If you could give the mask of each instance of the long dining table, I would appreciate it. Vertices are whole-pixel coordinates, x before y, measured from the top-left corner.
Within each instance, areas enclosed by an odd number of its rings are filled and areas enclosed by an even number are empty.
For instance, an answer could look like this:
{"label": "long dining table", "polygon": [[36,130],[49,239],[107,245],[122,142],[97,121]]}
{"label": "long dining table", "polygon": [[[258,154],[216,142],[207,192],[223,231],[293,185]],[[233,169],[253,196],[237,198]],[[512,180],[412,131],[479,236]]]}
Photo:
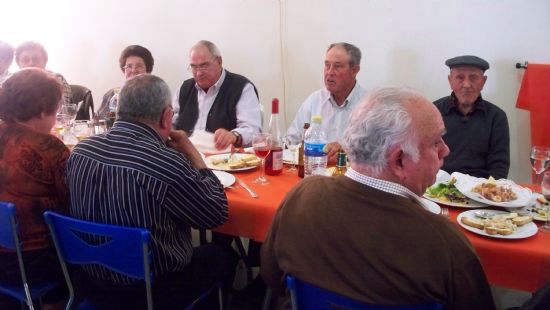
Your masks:
{"label": "long dining table", "polygon": [[[475,249],[480,259],[487,277],[490,284],[497,286],[533,292],[550,282],[550,234],[538,232],[532,237],[514,240],[504,239],[497,239],[476,234],[464,229],[457,224],[457,228],[464,233]],[[286,166],[282,174],[277,176],[268,176],[270,185],[256,185],[251,182],[260,174],[258,169],[234,172],[233,175],[244,182],[260,196],[254,199],[244,188],[236,186],[226,189],[229,205],[229,219],[225,224],[214,230],[230,235],[248,238],[260,242],[264,240],[268,232],[277,209],[289,190],[301,180],[295,172],[288,172]],[[456,216],[467,209],[461,208],[448,207],[450,220],[456,223]]]}

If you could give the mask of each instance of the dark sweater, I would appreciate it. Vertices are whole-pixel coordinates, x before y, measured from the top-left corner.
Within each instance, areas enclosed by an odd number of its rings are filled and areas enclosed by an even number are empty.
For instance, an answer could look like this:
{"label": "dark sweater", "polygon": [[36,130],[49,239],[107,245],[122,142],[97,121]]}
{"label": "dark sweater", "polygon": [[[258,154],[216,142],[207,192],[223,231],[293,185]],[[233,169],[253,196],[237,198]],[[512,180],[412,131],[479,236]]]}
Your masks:
{"label": "dark sweater", "polygon": [[290,273],[302,280],[363,302],[379,304],[409,304],[429,302],[443,303],[446,309],[491,309],[495,308],[484,272],[477,256],[469,242],[451,221],[423,209],[410,199],[377,190],[345,177],[311,177],[301,182],[287,195],[276,214],[271,230],[262,247],[261,273],[276,298],[284,295],[284,273]]}
{"label": "dark sweater", "polygon": [[[243,89],[247,83],[251,83],[246,77],[226,71],[226,75],[218,93],[208,114],[206,125],[206,131],[213,132],[220,128],[231,130],[237,127],[237,122],[236,107],[242,94]],[[175,129],[183,130],[192,135],[198,118],[199,112],[197,97],[197,90],[195,86],[196,83],[194,79],[189,79],[184,82],[180,88],[179,97],[180,110],[178,118],[175,124]],[[256,87],[254,89],[257,95]]]}
{"label": "dark sweater", "polygon": [[487,178],[492,175],[495,179],[507,177],[510,164],[510,143],[508,122],[505,112],[495,105],[479,97],[475,104],[474,109],[471,113],[465,116],[456,107],[454,94],[433,102],[441,112],[447,132],[443,138],[450,149],[450,154],[445,158],[442,169],[450,173],[456,171],[478,177]]}

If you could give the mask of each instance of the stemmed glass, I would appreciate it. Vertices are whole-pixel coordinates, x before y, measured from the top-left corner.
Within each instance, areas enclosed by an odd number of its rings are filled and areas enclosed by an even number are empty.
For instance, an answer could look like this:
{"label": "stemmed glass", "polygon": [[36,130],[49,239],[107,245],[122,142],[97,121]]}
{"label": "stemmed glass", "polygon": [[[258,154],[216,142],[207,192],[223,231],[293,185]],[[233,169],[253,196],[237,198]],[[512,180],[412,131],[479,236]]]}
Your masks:
{"label": "stemmed glass", "polygon": [[[545,197],[545,198],[550,199],[550,171],[548,171],[543,174],[543,176],[541,185],[541,189],[542,193]],[[550,214],[547,213],[546,221],[544,225],[539,227],[539,231],[546,233],[550,233]]]}
{"label": "stemmed glass", "polygon": [[63,104],[59,113],[65,115],[65,122],[68,124],[73,124],[71,123],[75,120],[77,112],[76,104]]}
{"label": "stemmed glass", "polygon": [[265,176],[265,159],[269,154],[271,150],[272,144],[273,142],[271,134],[264,133],[253,134],[252,145],[255,153],[257,157],[261,159],[261,173],[259,177],[252,181],[252,182],[256,184],[265,185],[270,183]]}
{"label": "stemmed glass", "polygon": [[535,174],[534,184],[540,184],[540,175],[547,169],[550,162],[550,148],[546,147],[537,146],[533,146],[531,150],[530,158],[531,164],[536,175]]}
{"label": "stemmed glass", "polygon": [[285,144],[292,155],[291,163],[291,167],[286,171],[290,172],[294,172],[298,170],[296,168],[297,156],[298,150],[301,145],[301,141],[300,140],[296,140],[291,136],[288,135],[283,138],[284,145]]}

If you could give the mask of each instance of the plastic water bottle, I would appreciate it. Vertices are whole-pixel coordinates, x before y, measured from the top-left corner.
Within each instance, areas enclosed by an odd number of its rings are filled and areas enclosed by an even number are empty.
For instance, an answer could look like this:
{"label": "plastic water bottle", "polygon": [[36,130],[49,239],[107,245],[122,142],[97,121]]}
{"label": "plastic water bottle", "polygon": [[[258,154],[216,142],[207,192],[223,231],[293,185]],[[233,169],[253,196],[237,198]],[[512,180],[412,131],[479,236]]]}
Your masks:
{"label": "plastic water bottle", "polygon": [[323,151],[324,148],[327,143],[326,136],[321,126],[322,119],[320,115],[313,115],[310,128],[305,132],[304,141],[304,177],[308,177],[312,175],[325,175],[326,168],[327,166],[328,154]]}

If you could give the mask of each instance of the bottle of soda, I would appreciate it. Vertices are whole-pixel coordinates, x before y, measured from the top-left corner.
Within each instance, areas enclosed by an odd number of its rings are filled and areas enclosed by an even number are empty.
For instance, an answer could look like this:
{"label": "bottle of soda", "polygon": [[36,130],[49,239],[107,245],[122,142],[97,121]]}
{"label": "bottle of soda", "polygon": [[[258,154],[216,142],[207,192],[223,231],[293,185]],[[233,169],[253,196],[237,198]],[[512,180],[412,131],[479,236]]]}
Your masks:
{"label": "bottle of soda", "polygon": [[301,143],[299,148],[298,157],[298,176],[302,178],[304,178],[304,147],[305,141],[304,143],[305,136],[305,132],[309,129],[310,125],[309,123],[304,123],[304,125],[301,137]]}
{"label": "bottle of soda", "polygon": [[335,173],[334,171],[333,176],[335,176],[344,175],[347,169],[346,153],[342,150],[339,150],[337,160]]}
{"label": "bottle of soda", "polygon": [[266,158],[265,163],[265,173],[268,175],[278,175],[282,173],[283,167],[283,145],[280,122],[279,117],[279,101],[277,98],[273,98],[272,103],[272,112],[269,123],[269,132],[272,136],[272,144],[271,151]]}
{"label": "bottle of soda", "polygon": [[323,151],[323,149],[327,143],[326,136],[321,126],[322,118],[319,114],[312,116],[312,124],[305,134],[304,157],[304,176],[307,177],[314,175],[325,175],[328,158],[328,154]]}

